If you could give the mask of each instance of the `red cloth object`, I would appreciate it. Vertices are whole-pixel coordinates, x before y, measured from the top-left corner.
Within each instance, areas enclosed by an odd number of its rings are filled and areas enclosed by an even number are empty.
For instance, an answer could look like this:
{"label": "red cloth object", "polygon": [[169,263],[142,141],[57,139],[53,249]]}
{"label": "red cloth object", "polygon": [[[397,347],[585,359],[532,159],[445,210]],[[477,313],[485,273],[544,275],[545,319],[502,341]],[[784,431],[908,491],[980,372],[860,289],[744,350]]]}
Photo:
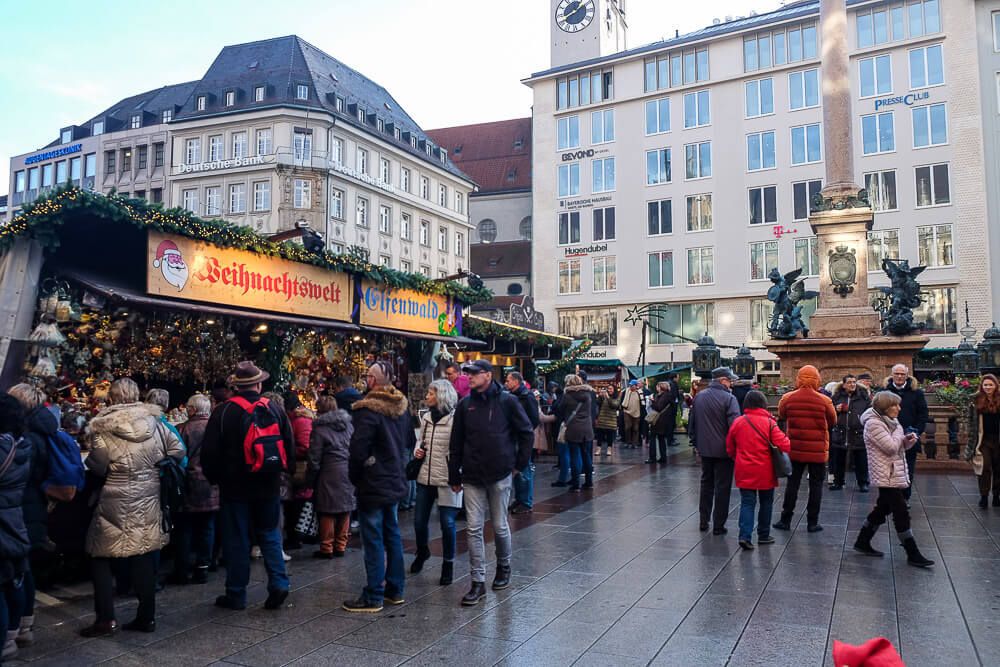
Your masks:
{"label": "red cloth object", "polygon": [[779,428],[766,409],[751,408],[746,410],[744,415],[735,420],[729,430],[726,441],[727,455],[735,460],[735,482],[738,489],[761,490],[772,489],[778,487],[778,481],[774,473],[767,436],[774,445],[786,453],[790,451],[790,444],[788,438]]}
{"label": "red cloth object", "polygon": [[790,457],[792,461],[811,463],[824,463],[828,460],[829,442],[829,430],[837,423],[837,416],[831,399],[820,392],[820,376],[816,368],[810,365],[805,365],[798,372],[796,383],[797,389],[784,395],[779,402],[777,417],[785,422],[785,430],[791,443]]}
{"label": "red cloth object", "polygon": [[833,644],[833,659],[835,667],[905,667],[905,664],[897,651],[889,640],[883,637],[877,637],[867,641],[860,646],[856,646],[835,640]]}
{"label": "red cloth object", "polygon": [[[308,453],[314,415],[308,408],[301,406],[287,413],[293,433],[295,449],[295,458],[296,462],[308,460]],[[312,498],[313,492],[312,487],[295,487],[293,497],[297,500],[307,500]]]}
{"label": "red cloth object", "polygon": [[468,377],[463,374],[457,377],[452,383],[460,400],[461,399],[469,395],[471,389],[469,383]]}

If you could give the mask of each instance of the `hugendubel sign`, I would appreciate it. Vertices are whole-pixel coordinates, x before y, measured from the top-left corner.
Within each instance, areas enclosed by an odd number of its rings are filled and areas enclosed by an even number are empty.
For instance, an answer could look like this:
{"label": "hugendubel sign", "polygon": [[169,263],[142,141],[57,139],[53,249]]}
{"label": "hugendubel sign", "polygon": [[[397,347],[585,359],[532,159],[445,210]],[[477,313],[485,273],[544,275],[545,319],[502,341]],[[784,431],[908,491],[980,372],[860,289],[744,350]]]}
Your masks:
{"label": "hugendubel sign", "polygon": [[279,258],[260,255],[249,251],[225,248],[177,235],[170,235],[151,231],[148,236],[147,259],[147,292],[153,295],[248,308],[322,319],[348,321],[351,315],[350,278],[348,274]]}

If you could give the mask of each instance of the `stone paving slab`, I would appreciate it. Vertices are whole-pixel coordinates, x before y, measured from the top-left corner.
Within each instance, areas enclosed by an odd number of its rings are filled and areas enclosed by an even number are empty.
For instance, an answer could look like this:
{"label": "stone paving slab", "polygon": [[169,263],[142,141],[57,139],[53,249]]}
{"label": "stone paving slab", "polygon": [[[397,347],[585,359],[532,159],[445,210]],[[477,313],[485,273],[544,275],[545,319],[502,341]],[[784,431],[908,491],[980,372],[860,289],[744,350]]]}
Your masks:
{"label": "stone paving slab", "polygon": [[[924,553],[939,563],[930,571],[909,568],[892,530],[884,526],[873,542],[888,555],[881,560],[857,555],[850,546],[876,495],[858,493],[852,482],[841,492],[824,492],[821,533],[807,534],[803,520],[805,484],[791,532],[773,531],[777,543],[743,553],[735,543],[738,494],[732,494],[728,535],[716,537],[697,530],[699,469],[688,446],[674,449],[668,465],[645,466],[642,451],[627,450],[596,459],[595,490],[576,494],[549,485],[555,479],[550,461],[538,461],[535,513],[511,517],[514,532],[513,585],[471,609],[457,604],[470,583],[462,532],[453,586],[437,586],[440,557],[437,522],[431,521],[433,556],[421,573],[408,578],[405,604],[372,616],[344,613],[339,603],[361,590],[365,570],[356,538],[346,558],[332,562],[310,559],[311,546],[296,552],[289,566],[293,589],[284,610],[264,611],[263,565],[254,563],[247,611],[233,612],[211,606],[225,574],[213,574],[207,586],[169,587],[158,596],[158,631],[152,635],[120,633],[112,638],[85,640],[75,633],[94,618],[88,586],[55,592],[56,602],[38,607],[37,643],[7,665],[241,665],[249,667],[288,665],[615,665],[832,665],[830,652],[834,638],[857,644],[877,634],[890,638],[909,665],[1000,665],[1000,591],[993,584],[1000,561],[1000,509],[979,510],[975,480],[970,474],[919,474],[912,505],[913,530]],[[412,514],[400,514],[405,543],[412,547]],[[119,620],[130,620],[136,602],[119,599]]]}

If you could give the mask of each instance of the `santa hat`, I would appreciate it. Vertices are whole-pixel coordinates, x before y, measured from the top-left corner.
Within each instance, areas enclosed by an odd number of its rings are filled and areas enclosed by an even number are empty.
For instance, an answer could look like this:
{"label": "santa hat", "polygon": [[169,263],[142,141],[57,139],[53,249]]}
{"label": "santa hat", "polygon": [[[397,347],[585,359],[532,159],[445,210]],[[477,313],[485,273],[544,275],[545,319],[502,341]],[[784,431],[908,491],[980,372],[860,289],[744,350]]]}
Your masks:
{"label": "santa hat", "polygon": [[165,256],[171,254],[181,256],[178,246],[172,240],[164,240],[157,246],[156,257],[153,262],[153,268],[159,268]]}
{"label": "santa hat", "polygon": [[883,637],[877,637],[867,641],[860,646],[856,646],[835,640],[833,644],[833,662],[839,667],[905,667],[900,656],[889,640]]}

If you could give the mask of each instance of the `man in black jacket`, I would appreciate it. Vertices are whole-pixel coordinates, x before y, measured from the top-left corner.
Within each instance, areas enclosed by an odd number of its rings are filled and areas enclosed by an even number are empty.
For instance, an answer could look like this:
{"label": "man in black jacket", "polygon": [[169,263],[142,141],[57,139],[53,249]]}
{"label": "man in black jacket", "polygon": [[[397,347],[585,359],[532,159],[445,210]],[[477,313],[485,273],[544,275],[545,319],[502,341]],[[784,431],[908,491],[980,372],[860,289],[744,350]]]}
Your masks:
{"label": "man in black jacket", "polygon": [[[538,401],[532,391],[528,389],[521,374],[516,371],[512,371],[507,374],[504,384],[508,392],[519,401],[527,416],[533,430],[537,428],[540,423]],[[513,482],[515,500],[510,509],[513,514],[531,513],[533,506],[533,475],[536,467],[532,461]]]}
{"label": "man in black jacket", "polygon": [[[219,516],[223,537],[223,549],[226,562],[226,593],[216,599],[216,606],[232,609],[243,609],[246,605],[246,590],[250,573],[250,530],[254,533],[263,558],[268,577],[268,596],[265,609],[279,609],[288,595],[289,582],[283,557],[281,535],[278,527],[281,508],[279,490],[280,472],[249,472],[244,453],[244,441],[247,431],[244,421],[246,411],[232,399],[216,406],[206,426],[201,453],[202,468],[206,477],[211,483],[219,485],[221,506]],[[239,363],[229,382],[236,390],[236,396],[252,405],[261,398],[262,384],[270,375],[248,361]],[[291,427],[283,407],[269,404],[268,408],[278,424],[286,457],[286,472],[294,471],[295,446]]]}
{"label": "man in black jacket", "polygon": [[497,561],[496,575],[492,585],[493,590],[502,590],[510,585],[511,536],[507,519],[507,511],[513,476],[521,475],[529,465],[534,433],[527,415],[516,397],[504,391],[493,378],[493,367],[487,360],[477,360],[463,366],[463,372],[469,377],[470,395],[460,401],[455,413],[450,442],[449,483],[455,493],[463,490],[467,517],[467,533],[472,584],[470,591],[462,599],[462,605],[471,606],[485,598],[485,547],[483,532],[487,506],[493,523]]}
{"label": "man in black jacket", "polygon": [[908,367],[903,364],[893,365],[891,377],[885,379],[885,389],[899,395],[901,402],[901,408],[897,419],[907,434],[912,433],[917,436],[917,444],[906,451],[905,455],[910,482],[910,486],[904,491],[904,496],[907,501],[911,498],[917,455],[921,450],[920,436],[924,433],[929,417],[929,412],[924,391],[914,377],[910,376]]}

